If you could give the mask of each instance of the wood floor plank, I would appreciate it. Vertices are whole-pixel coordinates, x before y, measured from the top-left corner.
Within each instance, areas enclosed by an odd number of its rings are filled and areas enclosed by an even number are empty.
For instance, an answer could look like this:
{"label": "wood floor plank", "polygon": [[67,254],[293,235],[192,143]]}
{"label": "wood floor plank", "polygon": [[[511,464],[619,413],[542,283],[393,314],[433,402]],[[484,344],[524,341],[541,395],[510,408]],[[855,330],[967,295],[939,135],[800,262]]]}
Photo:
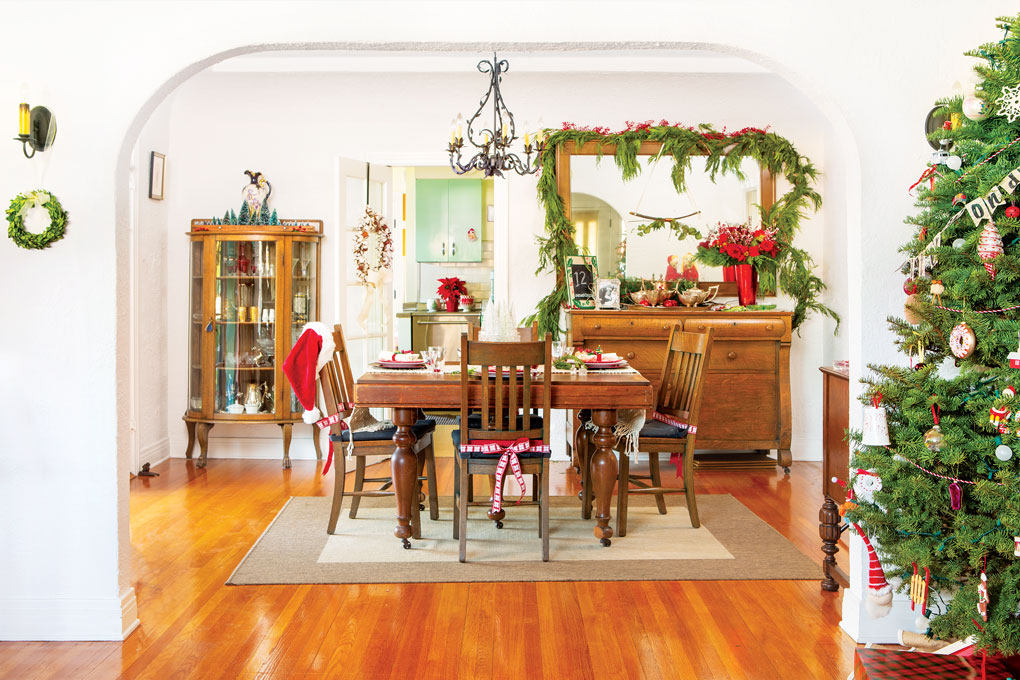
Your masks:
{"label": "wood floor plank", "polygon": [[[817,581],[494,583],[262,586],[225,586],[227,577],[290,496],[330,495],[333,479],[319,475],[323,464],[296,460],[292,470],[282,470],[278,461],[212,460],[204,471],[183,460],[172,460],[154,467],[162,476],[131,481],[132,573],[142,626],[124,643],[0,643],[0,678],[107,680],[113,678],[332,678],[336,677],[449,678],[751,678],[844,679],[852,666],[854,644],[838,628],[842,594],[820,592]],[[789,477],[774,470],[706,470],[695,475],[698,494],[730,493],[820,565],[817,513],[821,498],[820,465],[796,462]],[[572,497],[579,490],[577,475],[564,464],[553,465],[550,493]],[[452,492],[452,460],[439,459],[437,475],[441,495]],[[388,461],[370,467],[372,476],[388,474]]]}

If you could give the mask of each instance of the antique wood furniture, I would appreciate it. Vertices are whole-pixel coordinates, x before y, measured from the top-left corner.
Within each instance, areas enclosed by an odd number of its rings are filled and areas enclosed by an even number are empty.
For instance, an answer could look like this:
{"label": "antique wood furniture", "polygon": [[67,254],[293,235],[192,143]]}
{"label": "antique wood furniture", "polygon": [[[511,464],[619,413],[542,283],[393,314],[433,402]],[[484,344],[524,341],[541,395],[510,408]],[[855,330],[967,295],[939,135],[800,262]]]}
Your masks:
{"label": "antique wood furniture", "polygon": [[[342,428],[341,421],[330,425],[330,442],[336,447],[333,497],[327,533],[334,533],[343,502],[348,446],[353,435],[354,447],[350,454],[356,462],[354,489],[346,494],[352,497],[349,517],[355,519],[362,496],[393,496],[394,492],[386,490],[392,485],[392,477],[366,478],[366,457],[389,453],[392,448],[391,442],[396,429],[394,426],[371,431],[351,432]],[[355,409],[353,379],[341,324],[335,324],[333,332],[335,347],[332,359],[321,368],[319,375],[327,416],[338,414],[342,420],[348,418]],[[436,421],[429,419],[419,419],[412,427],[416,440],[413,450],[417,458],[418,483],[427,479],[430,516],[432,520],[438,520],[438,501],[433,439]],[[378,490],[364,491],[365,481],[383,484]],[[421,526],[417,519],[418,513],[423,507],[420,502],[413,505],[416,527]],[[427,477],[422,477],[422,471],[427,469]]]}
{"label": "antique wood furniture", "polygon": [[[190,459],[196,435],[202,452],[196,466],[206,466],[209,430],[217,423],[277,424],[282,428],[285,469],[291,467],[289,452],[293,424],[302,422],[302,410],[283,375],[282,362],[307,321],[318,319],[320,256],[322,228],[321,220],[285,220],[277,225],[224,225],[196,218],[190,225],[191,254],[188,406],[183,418],[189,432],[186,456]],[[321,459],[317,428],[312,426],[316,457]]]}
{"label": "antique wood furniture", "polygon": [[[629,455],[621,451],[618,490],[617,528],[619,537],[626,536],[628,497],[630,493],[654,495],[659,513],[666,514],[665,493],[684,493],[693,528],[700,527],[694,487],[694,452],[704,394],[705,368],[711,361],[713,328],[700,333],[681,332],[679,323],[673,328],[667,343],[666,357],[661,370],[655,413],[687,425],[682,427],[655,419],[647,420],[639,435],[637,451],[649,453],[649,476],[630,475],[629,470]],[[659,467],[659,454],[665,452],[682,457],[683,488],[664,487],[661,482]],[[639,488],[629,489],[631,483]]]}
{"label": "antique wood furniture", "polygon": [[[573,142],[568,142],[556,148],[556,173],[557,191],[563,202],[564,213],[569,222],[572,218],[571,211],[572,200],[571,191],[571,156],[614,156],[616,151],[616,144],[600,144],[592,140],[579,146]],[[774,178],[766,166],[759,166],[759,202],[763,209],[767,210],[776,202],[776,188]],[[702,281],[699,285],[703,287],[719,285],[719,297],[736,297],[738,285],[734,282],[712,281]],[[662,150],[662,142],[645,141],[640,143],[638,155],[658,155]],[[560,268],[557,272],[557,286],[563,282],[564,271]]]}
{"label": "antique wood furniture", "polygon": [[822,484],[824,501],[819,513],[819,532],[822,542],[824,578],[821,582],[821,589],[836,592],[840,585],[848,587],[848,575],[836,564],[835,555],[839,552],[838,541],[848,525],[844,523],[837,506],[846,498],[845,489],[832,479],[847,481],[849,468],[849,448],[844,436],[849,424],[849,373],[826,367],[820,367],[823,378],[823,441]]}
{"label": "antique wood furniture", "polygon": [[[412,533],[410,510],[413,490],[415,485],[416,458],[412,448],[416,440],[412,430],[420,407],[460,409],[464,399],[459,376],[447,373],[431,374],[388,372],[363,374],[355,384],[355,400],[359,406],[393,408],[397,430],[393,437],[395,448],[392,459],[392,472],[397,502],[397,526],[393,533],[407,545]],[[595,536],[608,545],[612,536],[610,501],[618,470],[612,450],[616,439],[612,431],[617,419],[617,409],[648,409],[654,405],[652,386],[646,378],[636,373],[600,375],[593,371],[584,376],[553,372],[550,387],[550,407],[554,409],[592,409],[592,419],[598,430],[592,439],[597,448],[591,458],[592,486],[596,495],[596,519]],[[466,399],[468,408],[479,410],[482,406],[482,388],[480,378],[470,382]],[[531,388],[532,403],[543,403],[546,389],[543,383],[533,382]]]}
{"label": "antique wood furniture", "polygon": [[597,348],[622,355],[658,388],[669,335],[674,325],[680,324],[684,332],[702,332],[713,329],[713,353],[706,367],[704,389],[707,396],[700,415],[697,443],[701,449],[776,450],[778,464],[788,472],[792,459],[790,448],[791,436],[790,367],[789,362],[792,314],[788,312],[715,312],[690,308],[631,308],[624,310],[570,310],[571,342],[576,347]]}
{"label": "antique wood furniture", "polygon": [[420,262],[482,262],[482,228],[485,220],[482,183],[482,179],[420,179],[415,182],[415,212],[416,260]]}
{"label": "antique wood furniture", "polygon": [[[509,475],[511,466],[503,459],[503,449],[520,442],[525,449],[514,453],[519,460],[521,473],[533,475],[533,501],[521,501],[520,505],[537,505],[539,509],[539,536],[542,541],[542,560],[549,560],[549,445],[551,389],[551,335],[547,333],[543,342],[477,342],[462,334],[460,371],[461,389],[460,426],[452,432],[453,444],[458,456],[456,471],[454,505],[455,511],[454,538],[459,540],[459,561],[466,561],[468,506],[490,506],[489,502],[472,502],[467,482],[472,474],[496,474],[501,464]],[[532,402],[532,366],[543,365],[542,378],[541,420],[532,415],[532,408],[540,404]],[[481,382],[481,411],[476,415],[469,414],[470,390],[475,382]],[[494,511],[491,507],[486,516],[501,528],[505,512],[501,507]],[[468,450],[468,445],[482,445],[496,443],[494,452]],[[470,375],[469,367],[479,367],[478,377]],[[494,485],[493,492],[497,497],[502,491]]]}

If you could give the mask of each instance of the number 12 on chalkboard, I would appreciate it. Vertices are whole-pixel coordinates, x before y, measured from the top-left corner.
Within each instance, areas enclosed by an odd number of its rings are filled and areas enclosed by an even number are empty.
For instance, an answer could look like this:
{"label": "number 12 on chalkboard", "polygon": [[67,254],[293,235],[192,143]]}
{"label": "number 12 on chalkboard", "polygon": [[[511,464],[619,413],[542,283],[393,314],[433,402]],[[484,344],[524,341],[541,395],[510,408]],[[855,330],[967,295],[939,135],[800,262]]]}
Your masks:
{"label": "number 12 on chalkboard", "polygon": [[570,255],[566,257],[565,270],[571,307],[577,309],[596,309],[595,301],[597,274],[597,261],[594,255]]}

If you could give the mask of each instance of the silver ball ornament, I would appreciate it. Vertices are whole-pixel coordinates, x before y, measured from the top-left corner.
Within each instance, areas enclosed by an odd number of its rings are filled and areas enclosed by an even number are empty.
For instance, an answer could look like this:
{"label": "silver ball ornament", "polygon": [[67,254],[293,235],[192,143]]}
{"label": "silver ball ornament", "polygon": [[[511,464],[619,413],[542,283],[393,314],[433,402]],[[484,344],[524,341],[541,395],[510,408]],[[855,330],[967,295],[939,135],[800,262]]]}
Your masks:
{"label": "silver ball ornament", "polygon": [[955,249],[962,249],[966,243],[965,239],[961,238],[956,238],[952,243],[952,247]]}
{"label": "silver ball ornament", "polygon": [[944,443],[944,436],[939,425],[934,425],[931,429],[926,432],[924,436],[924,444],[930,451],[937,452],[941,451]]}
{"label": "silver ball ornament", "polygon": [[946,158],[945,164],[949,169],[955,171],[959,170],[962,166],[962,160],[959,156],[953,155]]}
{"label": "silver ball ornament", "polygon": [[996,447],[995,452],[995,457],[1001,461],[1007,461],[1011,459],[1013,455],[1012,449],[1008,446],[1004,444],[1001,444]]}

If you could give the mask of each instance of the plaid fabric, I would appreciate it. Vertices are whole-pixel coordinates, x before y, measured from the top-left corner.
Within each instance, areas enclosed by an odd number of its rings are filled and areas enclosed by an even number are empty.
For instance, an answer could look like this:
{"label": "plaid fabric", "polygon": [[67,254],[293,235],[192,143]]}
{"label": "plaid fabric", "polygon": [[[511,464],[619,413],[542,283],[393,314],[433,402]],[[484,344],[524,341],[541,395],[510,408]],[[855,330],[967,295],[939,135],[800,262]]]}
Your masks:
{"label": "plaid fabric", "polygon": [[855,655],[854,674],[855,680],[943,680],[965,679],[1006,680],[1012,677],[1000,659],[989,656],[985,661],[981,654],[969,657],[913,652],[858,648]]}

